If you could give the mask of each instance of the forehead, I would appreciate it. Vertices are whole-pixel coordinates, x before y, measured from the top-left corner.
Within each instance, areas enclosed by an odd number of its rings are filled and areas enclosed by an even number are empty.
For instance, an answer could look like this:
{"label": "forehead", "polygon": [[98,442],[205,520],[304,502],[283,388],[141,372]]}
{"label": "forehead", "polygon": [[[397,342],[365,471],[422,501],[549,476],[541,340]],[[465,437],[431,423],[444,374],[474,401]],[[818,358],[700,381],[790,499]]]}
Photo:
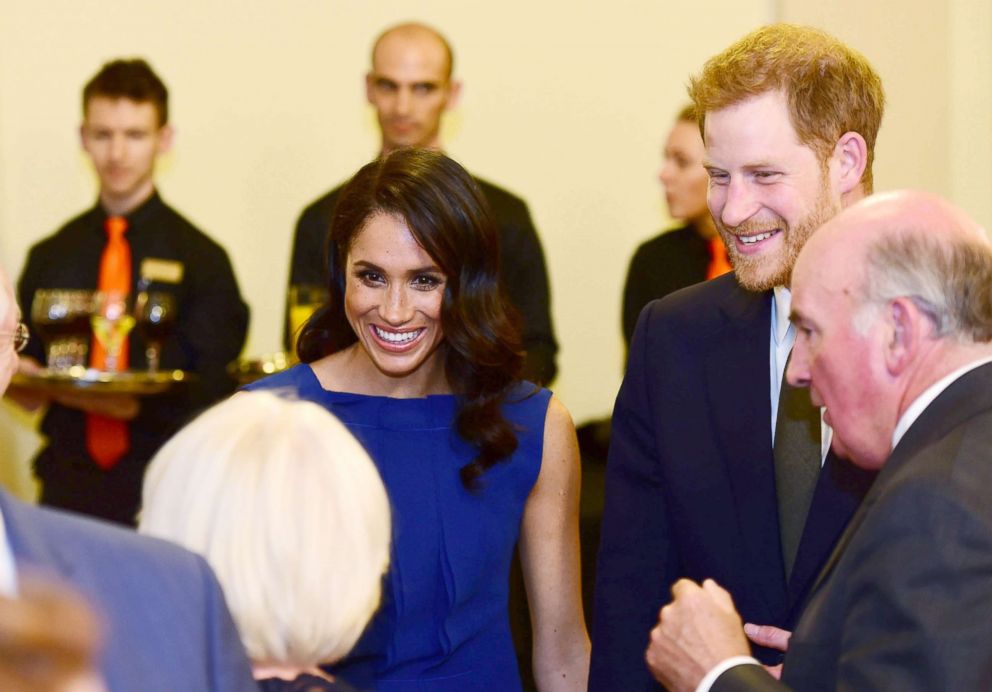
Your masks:
{"label": "forehead", "polygon": [[157,127],[157,109],[151,102],[139,102],[126,98],[117,98],[102,96],[94,96],[87,102],[85,112],[85,121],[87,125],[94,126],[144,127],[153,128]]}
{"label": "forehead", "polygon": [[813,165],[818,165],[816,156],[812,149],[800,143],[792,123],[785,97],[780,91],[772,91],[745,100],[722,109],[706,112],[704,124],[704,139],[707,158],[717,165],[725,167],[757,165],[771,161],[794,161],[798,163],[811,161]]}
{"label": "forehead", "polygon": [[368,219],[361,230],[355,236],[348,252],[347,263],[366,261],[385,267],[390,266],[411,266],[422,267],[434,264],[432,258],[419,244],[403,218],[396,215],[379,213]]}
{"label": "forehead", "polygon": [[703,144],[698,127],[694,122],[684,121],[678,121],[672,128],[667,139],[666,146],[682,150],[703,151]]}
{"label": "forehead", "polygon": [[443,45],[437,38],[425,33],[418,33],[408,34],[393,34],[385,36],[376,48],[373,57],[373,71],[376,75],[390,78],[441,82],[446,81],[448,69],[448,57]]}

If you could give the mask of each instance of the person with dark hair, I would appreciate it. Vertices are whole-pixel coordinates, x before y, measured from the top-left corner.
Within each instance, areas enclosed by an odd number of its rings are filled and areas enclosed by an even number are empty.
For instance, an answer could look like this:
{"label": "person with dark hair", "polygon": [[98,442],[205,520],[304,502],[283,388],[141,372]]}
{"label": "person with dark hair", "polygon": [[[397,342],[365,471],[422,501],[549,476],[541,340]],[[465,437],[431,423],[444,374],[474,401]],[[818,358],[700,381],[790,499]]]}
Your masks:
{"label": "person with dark hair", "polygon": [[[11,394],[28,408],[49,404],[41,428],[48,441],[35,460],[34,469],[41,484],[40,502],[133,526],[145,466],[157,449],[193,413],[229,393],[234,387],[224,368],[242,349],[247,330],[248,308],[242,300],[232,266],[224,249],[166,204],[156,192],[154,177],[157,157],[170,148],[173,134],[168,118],[166,86],[143,59],[110,61],[84,86],[81,144],[91,160],[100,183],[97,204],[30,249],[18,286],[18,294],[31,329],[31,304],[37,292],[46,289],[112,290],[135,296],[140,292],[169,294],[175,306],[175,326],[161,346],[160,367],[165,370],[182,369],[197,375],[185,391],[149,397],[79,391],[56,393],[19,387]],[[146,342],[139,330],[133,330],[121,353],[127,370],[147,367]],[[41,340],[32,340],[22,358],[22,371],[32,374],[47,360]],[[100,368],[99,350],[95,341],[89,350],[89,365]]]}
{"label": "person with dark hair", "polygon": [[366,448],[383,476],[394,514],[394,548],[382,606],[362,640],[332,674],[357,682],[373,679],[395,690],[513,690],[521,687],[507,613],[509,566],[519,534],[523,569],[533,618],[535,676],[540,690],[585,690],[589,651],[580,596],[578,529],[579,464],[574,428],[566,410],[548,391],[518,378],[522,360],[515,316],[508,311],[498,277],[499,237],[478,185],[461,166],[437,151],[402,148],[364,166],[343,189],[330,226],[328,301],[304,326],[299,342],[300,365],[248,386],[287,390],[297,397],[319,403],[337,415]]}
{"label": "person with dark hair", "polygon": [[[440,131],[443,113],[457,104],[461,83],[452,77],[454,61],[450,43],[435,29],[419,23],[405,23],[386,29],[375,41],[371,55],[371,68],[366,77],[366,98],[375,110],[380,131],[382,154],[407,146],[441,149]],[[521,316],[525,377],[539,384],[549,384],[557,374],[556,356],[558,348],[550,315],[550,290],[543,250],[526,203],[512,193],[477,177],[476,182],[491,207],[500,236],[502,251],[500,270],[511,303]],[[290,286],[322,285],[326,282],[325,241],[329,224],[343,187],[339,186],[306,207],[302,212],[295,231],[290,272]],[[286,345],[290,348],[292,335],[287,324]]]}

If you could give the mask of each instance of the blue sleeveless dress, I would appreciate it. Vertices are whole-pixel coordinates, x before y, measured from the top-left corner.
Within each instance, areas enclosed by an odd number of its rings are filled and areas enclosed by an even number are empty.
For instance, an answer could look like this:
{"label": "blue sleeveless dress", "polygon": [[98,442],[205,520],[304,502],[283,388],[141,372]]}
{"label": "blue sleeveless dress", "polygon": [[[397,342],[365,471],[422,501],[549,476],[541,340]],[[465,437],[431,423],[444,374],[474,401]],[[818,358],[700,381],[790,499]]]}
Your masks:
{"label": "blue sleeveless dress", "polygon": [[460,484],[459,469],[475,457],[474,449],[459,437],[453,427],[458,399],[454,394],[405,399],[333,392],[323,389],[309,365],[299,365],[245,387],[249,390],[285,390],[288,395],[322,405],[338,417],[364,446],[377,466],[389,494],[393,516],[392,562],[384,585],[382,605],[352,653],[330,671],[356,687],[372,687],[380,690],[430,692],[512,691],[522,689],[507,614],[509,567],[518,536],[524,505],[540,472],[545,417],[551,393],[528,383],[519,384],[502,410],[517,431],[518,448],[512,457],[484,473],[480,491],[469,492]]}

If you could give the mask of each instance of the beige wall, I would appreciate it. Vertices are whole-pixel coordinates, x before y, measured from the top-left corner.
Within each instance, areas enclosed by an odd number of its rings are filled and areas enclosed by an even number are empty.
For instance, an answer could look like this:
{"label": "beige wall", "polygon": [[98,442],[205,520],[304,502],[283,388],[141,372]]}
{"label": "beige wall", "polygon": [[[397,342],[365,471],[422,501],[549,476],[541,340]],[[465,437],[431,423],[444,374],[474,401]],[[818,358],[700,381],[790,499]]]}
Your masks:
{"label": "beige wall", "polygon": [[777,15],[784,21],[816,25],[832,32],[863,52],[881,74],[887,95],[887,108],[876,150],[876,190],[906,187],[922,188],[947,196],[974,214],[988,230],[992,230],[992,4],[987,0],[895,0],[814,2],[810,0],[779,0]]}
{"label": "beige wall", "polygon": [[[556,391],[579,421],[608,413],[621,377],[620,289],[632,248],[666,224],[656,179],[660,143],[682,100],[687,74],[743,32],[776,17],[818,23],[848,39],[880,67],[892,103],[879,145],[878,186],[918,185],[959,197],[991,224],[989,128],[992,30],[987,0],[881,3],[865,11],[861,2],[815,3],[810,0],[708,0],[692,3],[629,0],[619,3],[507,0],[495,3],[424,0],[415,17],[434,24],[454,42],[458,74],[466,82],[462,103],[445,128],[448,151],[473,171],[519,193],[529,201],[548,254],[561,356]],[[123,0],[52,0],[41,4],[0,0],[0,264],[16,277],[28,247],[94,200],[95,188],[76,138],[81,85],[105,60],[122,55],[144,55],[170,85],[177,144],[161,169],[160,187],[165,197],[228,248],[253,315],[247,354],[260,354],[278,347],[292,226],[301,206],[346,177],[375,153],[378,144],[372,117],[363,103],[362,81],[371,40],[384,25],[412,17],[409,3],[398,0],[296,0],[286,3],[174,0],[168,3],[136,3]],[[0,436],[13,485],[28,490],[24,465],[37,440],[24,432],[24,422],[0,410]],[[973,65],[974,79],[960,72]]]}

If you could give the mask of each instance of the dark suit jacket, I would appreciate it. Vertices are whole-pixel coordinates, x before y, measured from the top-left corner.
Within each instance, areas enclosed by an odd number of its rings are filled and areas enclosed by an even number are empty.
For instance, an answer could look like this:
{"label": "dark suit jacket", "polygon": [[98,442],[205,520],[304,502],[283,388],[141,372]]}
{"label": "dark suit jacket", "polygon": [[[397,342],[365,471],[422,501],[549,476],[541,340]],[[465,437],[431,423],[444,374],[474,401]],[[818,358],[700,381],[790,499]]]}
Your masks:
{"label": "dark suit jacket", "polygon": [[[791,628],[813,580],[871,481],[869,476],[829,454],[817,486],[790,583],[786,584],[779,534],[772,449],[769,356],[771,293],[747,293],[731,274],[681,290],[649,305],[640,316],[629,355],[627,372],[614,408],[612,437],[606,475],[606,496],[596,582],[590,691],[657,689],[644,661],[644,650],[661,606],[670,600],[670,587],[678,578],[714,579],[730,591],[745,621]],[[772,652],[758,651],[765,661],[775,661]]]}
{"label": "dark suit jacket", "polygon": [[792,637],[783,670],[783,683],[775,682],[755,666],[734,668],[721,676],[713,689],[719,692],[750,689],[950,691],[989,690],[992,686],[992,503],[988,500],[992,481],[992,365],[985,365],[962,376],[934,400],[900,440],[815,584],[809,603]]}
{"label": "dark suit jacket", "polygon": [[100,668],[111,692],[187,692],[242,692],[256,689],[242,645],[228,612],[218,582],[203,559],[177,546],[97,521],[21,503],[0,490],[0,509],[19,575],[45,574],[75,587],[102,616],[107,627]]}
{"label": "dark suit jacket", "polygon": [[[526,204],[522,199],[482,179],[475,178],[492,211],[500,233],[501,253],[501,274],[510,301],[519,313],[522,321],[522,342],[527,353],[523,378],[542,384],[548,384],[558,372],[555,359],[558,347],[554,334],[550,310],[550,289],[543,251]],[[290,285],[310,284],[323,286],[327,284],[325,247],[332,217],[342,186],[339,186],[306,207],[302,213],[295,230],[290,276]],[[287,330],[286,345],[290,345]]]}

